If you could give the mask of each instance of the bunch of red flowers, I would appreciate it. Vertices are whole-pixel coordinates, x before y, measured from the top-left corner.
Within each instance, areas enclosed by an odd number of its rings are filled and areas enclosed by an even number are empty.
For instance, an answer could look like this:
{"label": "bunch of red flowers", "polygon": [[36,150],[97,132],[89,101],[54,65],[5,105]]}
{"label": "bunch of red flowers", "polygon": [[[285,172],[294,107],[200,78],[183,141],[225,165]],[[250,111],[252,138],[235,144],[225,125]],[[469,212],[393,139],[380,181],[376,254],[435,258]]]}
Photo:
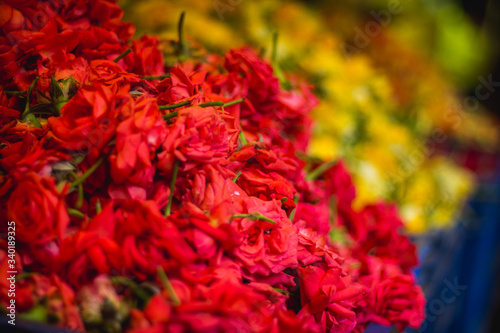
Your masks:
{"label": "bunch of red flowers", "polygon": [[[187,42],[181,40],[172,44],[182,62],[172,67],[165,66],[159,39],[147,36],[131,41],[134,27],[121,21],[122,10],[111,0],[68,1],[5,1],[0,4],[0,167],[0,231],[6,234],[8,220],[15,222],[17,289],[17,313],[75,329],[101,332],[317,332],[362,332],[368,323],[418,327],[423,319],[424,298],[410,271],[417,264],[414,247],[401,231],[402,225],[394,206],[380,203],[357,211],[351,206],[356,190],[341,160],[322,163],[299,152],[306,151],[312,124],[309,114],[317,102],[309,86],[297,78],[278,79],[275,68],[248,48],[229,51],[225,56],[205,55],[203,60],[186,57]],[[9,303],[7,273],[10,260],[5,237],[0,240],[0,301],[5,308]]]}

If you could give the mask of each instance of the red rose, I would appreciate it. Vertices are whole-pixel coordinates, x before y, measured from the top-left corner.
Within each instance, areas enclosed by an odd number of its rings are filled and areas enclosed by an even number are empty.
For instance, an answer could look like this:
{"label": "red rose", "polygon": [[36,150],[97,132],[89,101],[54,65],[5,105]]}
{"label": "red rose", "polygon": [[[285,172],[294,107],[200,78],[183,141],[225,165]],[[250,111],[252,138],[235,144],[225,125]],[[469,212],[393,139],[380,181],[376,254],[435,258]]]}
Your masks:
{"label": "red rose", "polygon": [[73,290],[56,275],[51,275],[51,282],[52,286],[47,293],[47,305],[46,307],[50,316],[56,319],[57,324],[60,326],[67,327],[73,330],[84,330],[84,326],[77,307],[75,303],[75,295]]}
{"label": "red rose", "polygon": [[[209,210],[223,203],[231,202],[232,203],[247,195],[232,179],[235,175],[235,173],[220,165],[215,164],[213,165],[205,165],[200,168],[190,170],[186,176],[187,178],[185,183],[179,183],[178,188],[180,200],[192,202],[203,210]],[[227,219],[221,219],[221,223],[227,223]]]}
{"label": "red rose", "polygon": [[233,249],[241,243],[243,236],[231,225],[227,223],[230,216],[223,213],[222,219],[219,215],[218,207],[214,207],[209,214],[205,214],[201,209],[189,202],[182,205],[177,213],[172,215],[171,219],[179,228],[182,232],[185,238],[192,246],[195,250],[200,259],[209,259],[213,257],[220,248],[227,250]]}
{"label": "red rose", "polygon": [[116,85],[120,92],[120,94],[125,94],[129,92],[130,88],[129,84],[134,84],[140,82],[140,78],[138,75],[124,71],[122,67],[118,64],[112,61],[108,60],[94,60],[90,62],[91,72],[89,80],[92,82],[98,82],[108,86],[112,85]]}
{"label": "red rose", "polygon": [[293,201],[296,190],[292,183],[295,178],[297,178],[299,162],[282,151],[277,149],[273,149],[262,143],[256,143],[252,145],[248,145],[238,150],[233,152],[229,158],[228,168],[242,173],[238,179],[237,184],[249,195],[255,196],[267,200],[275,199],[280,200],[288,199],[283,202],[283,207],[289,214],[295,206]]}
{"label": "red rose", "polygon": [[[11,46],[5,49],[6,53],[0,53],[0,72],[2,81],[13,79],[19,90],[27,90],[36,75],[41,74],[34,70],[26,70],[33,65],[28,63],[34,57],[37,67],[41,67],[43,73],[45,68],[51,68],[55,61],[67,61],[75,58],[71,52],[78,44],[78,39],[73,31],[67,30],[58,33],[57,24],[52,20],[38,32],[23,30],[8,32],[8,38],[6,38],[0,43]],[[0,46],[0,52],[5,48]],[[13,41],[12,45],[9,41]]]}
{"label": "red rose", "polygon": [[[75,234],[64,239],[60,246],[60,253],[57,259],[58,270],[67,282],[76,287],[93,279],[96,275],[108,273],[112,270],[120,271],[123,266],[123,259],[120,245],[112,239],[101,236],[98,232],[88,231],[79,231]],[[96,218],[91,222],[98,223],[103,223],[101,219]]]}
{"label": "red rose", "polygon": [[355,197],[355,188],[351,176],[347,170],[343,162],[339,161],[331,168],[324,174],[326,192],[330,195],[335,195],[337,200],[337,206],[339,211],[345,211],[350,209],[351,204]]}
{"label": "red rose", "polygon": [[83,228],[74,234],[64,239],[60,246],[60,251],[59,256],[56,260],[57,268],[60,272],[71,285],[76,286],[86,283],[92,280],[96,275],[108,273],[112,270],[121,271],[123,264],[123,259],[120,246],[113,238],[115,234],[115,221],[113,213],[113,202],[109,202],[100,213],[95,216],[90,222],[88,228]]}
{"label": "red rose", "polygon": [[112,87],[108,87],[97,83],[92,84],[94,85],[83,86],[79,89],[78,93],[62,108],[60,117],[50,117],[48,121],[51,131],[51,137],[57,142],[59,146],[71,151],[81,151],[89,153],[94,149],[99,150],[106,146],[115,134],[117,128],[118,116],[122,113],[129,113],[133,106],[130,95],[117,95],[116,89]]}
{"label": "red rose", "polygon": [[315,204],[313,204],[299,201],[295,215],[294,221],[304,221],[307,227],[312,229],[321,234],[327,235],[330,230],[331,226],[331,221],[336,217],[332,216],[329,216],[333,213],[325,200]]}
{"label": "red rose", "polygon": [[33,171],[44,177],[50,177],[52,173],[53,164],[67,159],[67,155],[53,150],[44,150],[42,142],[37,140],[33,134],[25,132],[23,140],[12,144],[5,147],[0,150],[0,164],[10,175],[12,179],[22,179],[27,171]]}
{"label": "red rose", "polygon": [[111,175],[116,185],[126,181],[139,186],[147,188],[152,184],[154,175],[156,170],[153,162],[156,157],[156,151],[165,139],[168,132],[168,128],[165,122],[161,117],[155,100],[151,98],[141,98],[136,101],[133,114],[123,121],[117,126],[115,151],[110,155]]}
{"label": "red rose", "polygon": [[301,301],[303,307],[298,316],[314,316],[317,322],[324,324],[324,330],[339,332],[350,332],[356,325],[355,302],[364,294],[364,287],[350,284],[350,276],[343,276],[341,268],[333,268],[325,270],[319,267],[314,266],[298,267]]}
{"label": "red rose", "polygon": [[397,213],[395,205],[381,204],[367,206],[361,211],[361,215],[366,225],[366,239],[359,242],[359,247],[360,255],[366,254],[370,251],[375,256],[398,263],[404,272],[408,272],[413,267],[417,265],[416,248],[405,235],[401,234],[404,226]]}
{"label": "red rose", "polygon": [[305,266],[315,262],[323,261],[324,260],[330,268],[338,267],[342,264],[344,259],[329,245],[327,235],[320,233],[309,227],[308,228],[304,221],[300,221],[294,224],[298,230],[298,259],[300,264]]}
{"label": "red rose", "polygon": [[142,280],[146,279],[157,274],[157,267],[160,266],[167,272],[193,262],[198,258],[196,254],[186,241],[174,223],[161,215],[158,207],[156,203],[151,201],[140,201],[132,200],[123,203],[115,213],[115,238],[118,243],[122,245],[121,250],[124,260],[124,266],[127,272],[131,272],[135,276]]}
{"label": "red rose", "polygon": [[[280,91],[279,82],[277,78],[273,76],[273,70],[271,66],[260,58],[255,51],[249,48],[244,48],[237,50],[232,50],[227,53],[225,59],[224,66],[229,72],[238,74],[243,76],[249,87],[248,98],[253,102],[255,106],[264,106],[264,110],[259,110],[259,112],[271,111],[271,109],[267,110]],[[260,103],[268,104],[267,108]]]}
{"label": "red rose", "polygon": [[[94,26],[90,26],[89,29],[77,31],[77,34],[79,42],[75,52],[77,56],[81,56],[89,61],[97,59],[101,59],[112,60],[117,57],[127,49],[122,43],[116,33],[102,27]],[[124,62],[123,58],[120,62]]]}
{"label": "red rose", "polygon": [[405,327],[410,326],[417,329],[421,324],[425,317],[424,311],[425,303],[425,299],[420,286],[416,285],[413,277],[407,274],[403,274],[397,266],[385,263],[382,261],[374,258],[368,261],[370,274],[360,278],[360,282],[370,289],[370,294],[359,303],[364,308],[360,315],[360,323],[375,322],[384,325],[395,325],[399,331],[403,331]]}
{"label": "red rose", "polygon": [[157,88],[159,92],[158,99],[159,105],[170,104],[193,98],[198,95],[206,76],[206,72],[196,72],[190,75],[187,74],[184,69],[178,66],[174,66],[170,71],[170,77],[163,80],[158,84]]}
{"label": "red rose", "polygon": [[234,249],[233,254],[241,263],[248,273],[248,278],[254,279],[258,276],[266,277],[272,274],[278,274],[287,268],[295,268],[297,265],[297,231],[284,212],[277,201],[265,201],[252,197],[241,199],[240,207],[235,206],[235,215],[246,214],[255,216],[257,214],[271,220],[271,221],[250,217],[234,218],[232,222],[236,225],[236,229],[244,234],[245,238],[240,246]]}
{"label": "red rose", "polygon": [[134,40],[132,46],[132,56],[127,57],[124,59],[127,66],[127,71],[133,73],[143,76],[148,75],[164,75],[164,62],[162,53],[160,49],[159,40],[157,37],[143,36],[138,40]]}
{"label": "red rose", "polygon": [[158,168],[167,172],[171,170],[175,159],[179,159],[184,167],[186,171],[193,168],[199,164],[213,164],[219,162],[222,158],[226,157],[229,150],[229,142],[227,129],[218,111],[214,108],[191,107],[180,110],[175,124],[170,128],[170,132],[167,137],[162,146],[162,151],[158,156]]}
{"label": "red rose", "polygon": [[64,200],[64,192],[60,193],[56,186],[54,178],[48,177],[42,177],[32,171],[24,174],[22,179],[17,183],[7,202],[7,220],[16,222],[16,239],[21,242],[36,245],[47,243],[57,238],[61,240],[64,238],[69,221],[69,218]]}

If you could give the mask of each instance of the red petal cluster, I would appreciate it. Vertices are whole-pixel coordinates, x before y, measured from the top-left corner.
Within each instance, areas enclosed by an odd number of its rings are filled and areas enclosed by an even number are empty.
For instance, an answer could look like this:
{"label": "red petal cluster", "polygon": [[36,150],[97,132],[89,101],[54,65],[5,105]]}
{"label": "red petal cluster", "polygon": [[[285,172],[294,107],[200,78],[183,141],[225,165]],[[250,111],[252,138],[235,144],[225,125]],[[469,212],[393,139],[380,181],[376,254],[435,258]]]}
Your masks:
{"label": "red petal cluster", "polygon": [[[308,85],[293,77],[285,90],[269,64],[248,47],[229,51],[225,56],[207,55],[205,61],[190,60],[173,67],[165,67],[159,40],[148,36],[131,42],[134,27],[121,21],[122,12],[114,1],[5,1],[0,4],[0,86],[0,232],[7,234],[7,221],[15,221],[16,267],[21,276],[15,300],[21,313],[40,305],[53,322],[70,328],[95,330],[112,325],[128,332],[340,332],[361,331],[370,321],[405,328],[418,326],[423,319],[424,298],[410,271],[416,264],[415,249],[403,232],[395,207],[380,202],[356,212],[351,205],[356,191],[342,162],[326,164],[304,158],[311,130],[310,112],[318,102]],[[8,240],[0,239],[0,302],[6,306],[9,301],[6,275],[9,261]]]}

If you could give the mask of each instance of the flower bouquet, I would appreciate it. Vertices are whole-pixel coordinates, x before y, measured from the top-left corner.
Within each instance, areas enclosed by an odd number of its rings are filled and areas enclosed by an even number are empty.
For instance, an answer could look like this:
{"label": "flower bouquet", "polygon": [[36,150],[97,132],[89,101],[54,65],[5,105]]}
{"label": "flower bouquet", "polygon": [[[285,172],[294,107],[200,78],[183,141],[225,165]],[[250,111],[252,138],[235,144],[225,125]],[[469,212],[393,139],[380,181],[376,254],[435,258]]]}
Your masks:
{"label": "flower bouquet", "polygon": [[424,297],[410,270],[417,264],[414,247],[405,234],[395,206],[383,202],[354,208],[355,188],[343,161],[323,161],[306,154],[311,135],[311,112],[318,102],[307,82],[296,76],[283,73],[276,61],[276,51],[269,61],[249,47],[234,49],[223,55],[211,54],[184,39],[182,15],[176,40],[163,47],[155,36],[131,40],[135,27],[121,21],[123,11],[112,1],[6,1],[0,4],[0,86],[0,218],[0,303],[10,326],[21,320],[38,321],[87,332],[362,332],[371,322],[394,327],[401,332],[407,326],[418,327],[424,317]]}
{"label": "flower bouquet", "polygon": [[[380,199],[395,201],[408,231],[416,236],[435,229],[449,229],[456,223],[468,197],[473,193],[478,176],[465,168],[457,151],[465,148],[488,152],[496,151],[500,124],[480,106],[476,99],[460,95],[458,82],[450,80],[450,65],[455,68],[451,77],[461,77],[474,88],[487,78],[477,80],[478,66],[486,60],[486,53],[479,33],[455,4],[427,2],[389,3],[385,0],[345,1],[255,0],[251,1],[221,0],[208,1],[194,0],[148,0],[138,1],[122,0],[126,19],[135,23],[138,33],[153,33],[163,39],[174,38],[178,15],[185,9],[189,14],[189,22],[186,26],[187,34],[210,49],[224,52],[235,45],[251,44],[258,49],[269,44],[275,31],[279,32],[279,62],[283,69],[296,73],[314,83],[314,92],[322,101],[311,113],[314,123],[307,154],[326,160],[342,157],[352,176],[357,192],[354,204],[356,209]],[[431,55],[430,46],[439,48],[438,65]],[[451,11],[435,10],[439,7],[456,8]]]}

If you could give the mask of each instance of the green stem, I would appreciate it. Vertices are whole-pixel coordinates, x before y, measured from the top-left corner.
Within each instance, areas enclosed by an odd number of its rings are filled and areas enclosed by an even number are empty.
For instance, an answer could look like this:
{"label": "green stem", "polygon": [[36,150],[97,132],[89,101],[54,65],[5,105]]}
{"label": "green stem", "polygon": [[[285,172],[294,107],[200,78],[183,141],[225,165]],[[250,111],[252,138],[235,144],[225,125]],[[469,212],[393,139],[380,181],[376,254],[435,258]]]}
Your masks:
{"label": "green stem", "polygon": [[166,75],[152,76],[145,76],[141,78],[144,80],[162,80],[166,78],[170,78],[172,76],[169,74],[164,74]]}
{"label": "green stem", "polygon": [[248,144],[248,141],[247,141],[243,132],[244,131],[240,131],[239,134],[239,138],[243,146]]}
{"label": "green stem", "polygon": [[279,65],[277,58],[278,33],[274,33],[273,36],[273,45],[272,50],[271,61],[275,76],[277,77],[282,87],[288,90],[291,88],[290,82],[287,81]]}
{"label": "green stem", "polygon": [[168,121],[174,117],[178,117],[176,116],[180,113],[177,111],[164,115],[163,116],[163,120]]}
{"label": "green stem", "polygon": [[78,187],[78,193],[77,200],[75,205],[77,209],[81,209],[81,208],[83,204],[83,186],[81,182],[77,187]]}
{"label": "green stem", "polygon": [[225,103],[221,101],[214,101],[198,104],[198,106],[203,107],[216,106],[227,107],[240,103],[244,101],[244,98],[242,98],[240,99],[226,103]]}
{"label": "green stem", "polygon": [[123,52],[117,57],[112,61],[116,63],[122,59],[131,52],[131,49],[130,48],[128,49]]}
{"label": "green stem", "polygon": [[246,99],[242,98],[240,99],[226,103],[222,106],[224,107],[228,107],[242,102]]}
{"label": "green stem", "polygon": [[176,111],[171,113],[170,113],[166,115],[164,115],[162,116],[165,121],[167,121],[172,118],[177,116],[178,115],[178,111]]}
{"label": "green stem", "polygon": [[96,213],[99,214],[102,210],[102,206],[100,200],[98,199],[96,203]]}
{"label": "green stem", "polygon": [[102,164],[106,157],[107,156],[103,156],[93,165],[79,178],[74,181],[71,185],[71,187],[75,187],[83,183],[98,167]]}
{"label": "green stem", "polygon": [[7,95],[14,96],[21,96],[27,94],[27,91],[5,91],[3,92]]}
{"label": "green stem", "polygon": [[211,101],[213,102],[208,102],[199,104],[197,105],[201,107],[218,106],[222,106],[225,104],[221,101]]}
{"label": "green stem", "polygon": [[168,292],[171,298],[172,302],[174,306],[178,306],[182,304],[167,276],[165,272],[161,266],[157,266],[158,276],[160,280]]}
{"label": "green stem", "polygon": [[298,194],[297,196],[296,194],[293,199],[293,201],[295,205],[295,207],[290,214],[289,218],[292,223],[293,223],[294,217],[296,211],[299,198]]}
{"label": "green stem", "polygon": [[76,209],[70,208],[68,208],[68,213],[71,215],[76,216],[82,218],[86,217],[85,216],[83,213]]}
{"label": "green stem", "polygon": [[188,105],[192,102],[189,101],[185,101],[175,104],[159,106],[159,110],[168,110],[177,108]]}
{"label": "green stem", "polygon": [[231,216],[231,219],[236,218],[249,218],[252,220],[259,220],[266,221],[271,223],[276,224],[276,221],[265,216],[260,213],[256,212],[258,213],[250,214],[236,214]]}
{"label": "green stem", "polygon": [[276,61],[277,55],[277,51],[278,33],[276,32],[274,33],[273,34],[272,51],[271,58],[271,62],[274,64]]}
{"label": "green stem", "polygon": [[242,172],[240,171],[238,171],[238,172],[234,178],[231,180],[236,183],[240,176],[241,176]]}
{"label": "green stem", "polygon": [[322,164],[308,174],[307,175],[305,178],[306,180],[311,181],[316,179],[329,169],[334,166],[337,162],[337,159],[333,159],[335,160],[328,161]]}
{"label": "green stem", "polygon": [[183,28],[184,24],[185,12],[182,12],[178,23],[178,51],[177,55],[179,59],[181,62],[187,59],[188,55],[186,44],[184,39],[184,35]]}
{"label": "green stem", "polygon": [[170,189],[169,200],[166,207],[164,212],[164,216],[166,216],[170,215],[171,211],[171,207],[173,199],[174,189],[175,191],[175,185],[178,173],[179,167],[179,161],[177,158],[174,163],[173,175],[172,176],[170,185]]}
{"label": "green stem", "polygon": [[331,196],[329,200],[330,216],[330,223],[331,225],[335,225],[336,218],[337,214],[337,201],[335,196]]}
{"label": "green stem", "polygon": [[289,296],[291,293],[283,289],[279,288],[274,288],[275,291],[276,289],[276,291],[285,295]]}
{"label": "green stem", "polygon": [[113,283],[121,284],[130,287],[132,290],[137,296],[139,298],[144,302],[146,302],[149,300],[150,296],[138,285],[135,282],[128,278],[120,276],[113,276],[110,278]]}
{"label": "green stem", "polygon": [[32,276],[36,274],[33,272],[24,272],[16,276],[15,280],[16,282]]}

